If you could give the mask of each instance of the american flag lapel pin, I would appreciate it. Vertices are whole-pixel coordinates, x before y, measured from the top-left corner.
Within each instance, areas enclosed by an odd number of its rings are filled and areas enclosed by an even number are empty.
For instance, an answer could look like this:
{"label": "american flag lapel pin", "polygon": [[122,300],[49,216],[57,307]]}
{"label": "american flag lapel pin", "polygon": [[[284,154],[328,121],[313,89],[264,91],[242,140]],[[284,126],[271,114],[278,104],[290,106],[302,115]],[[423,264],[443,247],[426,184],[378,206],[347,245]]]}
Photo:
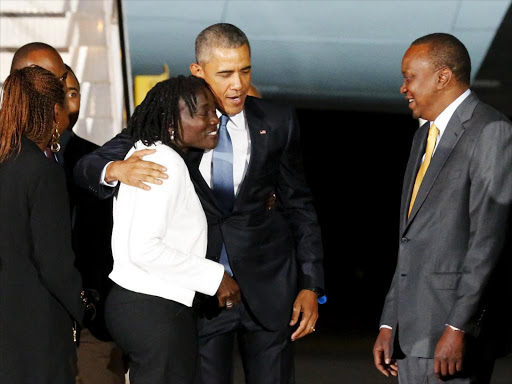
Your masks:
{"label": "american flag lapel pin", "polygon": [[264,130],[261,130],[259,131],[260,135],[264,135],[268,132],[267,131],[263,129]]}

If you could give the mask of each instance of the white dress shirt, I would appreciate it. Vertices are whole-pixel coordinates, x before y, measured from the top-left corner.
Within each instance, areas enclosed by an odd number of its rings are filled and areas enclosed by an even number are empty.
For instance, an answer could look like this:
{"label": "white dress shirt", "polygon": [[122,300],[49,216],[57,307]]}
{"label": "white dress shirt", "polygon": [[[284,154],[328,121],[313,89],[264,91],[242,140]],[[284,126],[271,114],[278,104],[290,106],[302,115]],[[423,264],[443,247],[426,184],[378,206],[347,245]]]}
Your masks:
{"label": "white dress shirt", "polygon": [[220,264],[205,258],[207,243],[207,220],[182,157],[167,145],[158,144],[148,147],[139,142],[126,154],[127,159],[135,150],[146,149],[157,149],[155,153],[144,158],[166,167],[170,179],[159,185],[151,185],[151,190],[147,191],[124,184],[120,185],[118,195],[114,202],[112,245],[114,267],[109,277],[117,284],[132,291],[160,297],[191,306],[196,291],[212,296],[216,293],[224,273],[224,267]]}
{"label": "white dress shirt", "polygon": [[[443,111],[433,122],[439,130],[439,134],[437,138],[436,143],[433,154],[435,154],[439,141],[440,143],[441,138],[444,133],[449,122],[455,111],[458,107],[471,93],[470,89],[468,89],[456,99],[447,107]],[[432,125],[432,122],[429,124]]]}
{"label": "white dress shirt", "polygon": [[[250,137],[244,111],[242,110],[241,112],[235,115],[229,116],[229,120],[226,127],[231,139],[233,150],[233,166],[234,194],[236,195],[245,175],[250,160],[251,144]],[[209,186],[212,187],[212,168],[213,150],[205,150],[200,163],[199,169],[204,179]],[[221,117],[221,112],[217,110],[217,116]]]}

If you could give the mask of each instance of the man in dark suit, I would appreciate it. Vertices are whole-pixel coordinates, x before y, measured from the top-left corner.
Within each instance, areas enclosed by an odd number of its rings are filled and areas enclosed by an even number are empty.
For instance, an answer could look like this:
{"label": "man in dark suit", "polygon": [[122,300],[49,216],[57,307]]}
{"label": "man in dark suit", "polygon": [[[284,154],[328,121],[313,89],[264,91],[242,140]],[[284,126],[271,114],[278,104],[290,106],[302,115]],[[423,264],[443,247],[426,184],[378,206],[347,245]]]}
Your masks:
{"label": "man in dark suit", "polygon": [[104,301],[112,285],[111,281],[108,276],[112,269],[111,235],[112,231],[112,198],[100,200],[75,184],[73,180],[73,169],[80,158],[94,151],[98,146],[74,133],[72,129],[78,120],[81,98],[80,85],[76,76],[72,69],[66,65],[67,72],[66,83],[67,87],[66,94],[69,116],[69,124],[66,131],[61,136],[61,149],[57,154],[58,161],[65,171],[70,203],[72,223],[72,244],[76,257],[76,265],[82,276],[84,288],[94,302],[96,308],[94,321],[89,321],[86,328],[80,330],[78,354],[78,373],[77,384],[125,384],[125,371],[123,353],[115,344],[107,331],[103,315]]}
{"label": "man in dark suit", "polygon": [[[207,257],[223,263],[239,284],[243,299],[240,304],[234,305],[228,300],[225,309],[212,313],[204,313],[199,322],[200,365],[198,383],[229,383],[232,375],[232,353],[235,334],[238,338],[247,381],[253,383],[288,383],[294,381],[291,342],[313,332],[318,315],[317,298],[323,287],[322,249],[320,232],[310,192],[304,177],[299,139],[299,129],[293,109],[247,96],[251,78],[251,59],[249,42],[242,31],[230,24],[215,24],[202,31],[196,40],[196,62],[189,66],[193,75],[204,78],[214,93],[221,122],[218,142],[222,142],[225,128],[229,135],[231,185],[227,190],[234,201],[228,202],[217,193],[216,151],[190,151],[187,160],[191,177],[208,219],[209,229]],[[121,162],[131,145],[129,138],[123,132],[99,150],[80,161],[75,170],[75,177],[83,186],[104,197],[112,193],[104,183],[116,180],[149,189],[143,182],[159,183],[165,176],[158,165],[141,161],[144,151]],[[266,199],[274,190],[278,196],[277,209],[267,210]]]}
{"label": "man in dark suit", "polygon": [[415,134],[403,184],[400,217],[400,241],[397,267],[385,302],[381,320],[381,329],[374,347],[375,366],[386,376],[398,374],[400,383],[435,382],[436,378],[455,383],[489,383],[499,344],[511,327],[506,323],[502,308],[511,301],[498,303],[498,296],[502,301],[507,291],[496,289],[501,286],[500,275],[507,260],[504,256],[508,238],[512,195],[512,125],[506,117],[480,101],[469,89],[471,65],[469,55],[464,45],[452,35],[437,33],[418,38],[409,48],[402,59],[403,82],[401,90],[407,100],[414,117],[429,120]]}

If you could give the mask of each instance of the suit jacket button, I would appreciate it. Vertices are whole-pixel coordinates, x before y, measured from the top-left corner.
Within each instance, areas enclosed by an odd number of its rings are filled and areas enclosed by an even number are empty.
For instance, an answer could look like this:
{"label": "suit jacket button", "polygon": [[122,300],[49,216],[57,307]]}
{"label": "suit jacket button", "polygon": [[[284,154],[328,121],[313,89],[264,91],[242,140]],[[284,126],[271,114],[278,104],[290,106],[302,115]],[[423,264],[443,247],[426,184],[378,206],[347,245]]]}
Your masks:
{"label": "suit jacket button", "polygon": [[406,243],[410,240],[406,237],[403,237],[401,240],[402,243]]}

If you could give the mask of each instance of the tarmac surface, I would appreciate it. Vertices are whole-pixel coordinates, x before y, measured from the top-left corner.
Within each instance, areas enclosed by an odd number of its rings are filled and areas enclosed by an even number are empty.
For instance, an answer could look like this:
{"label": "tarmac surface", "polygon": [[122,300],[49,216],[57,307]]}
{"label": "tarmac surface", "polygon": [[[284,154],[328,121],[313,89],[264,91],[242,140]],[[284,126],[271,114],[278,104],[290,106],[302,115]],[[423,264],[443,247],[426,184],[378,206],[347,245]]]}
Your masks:
{"label": "tarmac surface", "polygon": [[[296,342],[295,347],[295,366],[296,384],[397,384],[398,380],[394,378],[387,378],[377,371],[373,364],[372,348],[377,332],[373,333],[366,331],[357,331],[344,333],[318,329],[314,334]],[[512,354],[497,360],[491,384],[512,384]],[[234,384],[245,384],[241,362],[238,357],[235,362],[235,377]]]}

